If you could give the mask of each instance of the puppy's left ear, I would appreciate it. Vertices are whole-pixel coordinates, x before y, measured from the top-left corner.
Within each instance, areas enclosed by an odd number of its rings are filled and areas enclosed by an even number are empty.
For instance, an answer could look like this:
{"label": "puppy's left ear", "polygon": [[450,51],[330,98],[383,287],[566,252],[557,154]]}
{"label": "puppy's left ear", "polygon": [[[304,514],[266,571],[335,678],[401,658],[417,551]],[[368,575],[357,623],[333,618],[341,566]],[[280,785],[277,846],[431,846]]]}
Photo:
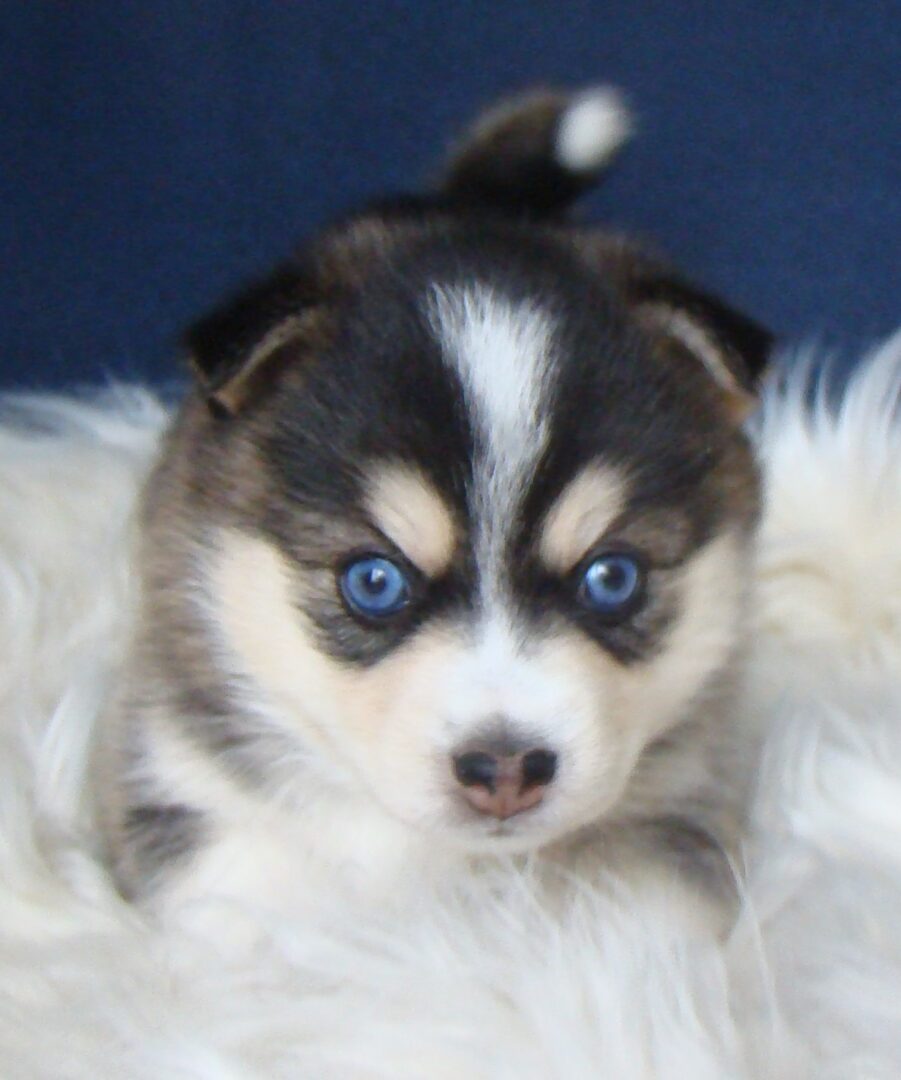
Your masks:
{"label": "puppy's left ear", "polygon": [[627,247],[615,242],[605,249],[595,247],[595,257],[599,254],[611,271],[623,297],[635,317],[661,350],[673,356],[674,360],[701,364],[723,393],[727,407],[736,420],[742,421],[755,406],[757,385],[769,361],[776,339],[765,328],[729,306],[726,302],[685,281],[662,262],[629,251]]}
{"label": "puppy's left ear", "polygon": [[756,404],[756,391],[776,341],[769,331],[722,300],[685,280],[663,260],[636,247],[624,237],[591,231],[576,235],[577,248],[584,257],[609,280],[636,320],[644,329],[659,349],[675,361],[699,365],[722,391],[727,406],[737,420],[742,420]]}
{"label": "puppy's left ear", "polygon": [[730,307],[719,298],[672,277],[640,278],[631,284],[630,297],[640,318],[677,339],[687,348],[698,354],[713,377],[726,387],[734,385],[749,392],[753,391],[768,362],[774,342],[773,335],[753,320]]}
{"label": "puppy's left ear", "polygon": [[312,349],[312,339],[319,322],[320,305],[306,275],[298,267],[287,265],[233,296],[209,315],[194,324],[185,335],[191,366],[212,413],[219,418],[235,415],[287,364],[300,362]]}

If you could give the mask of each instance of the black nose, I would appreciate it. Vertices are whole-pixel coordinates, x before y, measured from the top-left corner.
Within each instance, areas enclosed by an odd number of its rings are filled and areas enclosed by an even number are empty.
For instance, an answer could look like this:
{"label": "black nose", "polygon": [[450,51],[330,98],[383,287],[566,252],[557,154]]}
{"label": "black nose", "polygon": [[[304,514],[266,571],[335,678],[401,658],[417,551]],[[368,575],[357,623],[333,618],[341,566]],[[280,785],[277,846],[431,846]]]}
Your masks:
{"label": "black nose", "polygon": [[491,790],[496,782],[498,767],[498,758],[491,754],[480,751],[470,751],[462,754],[454,758],[454,773],[461,784],[467,787],[477,785],[483,786]]}
{"label": "black nose", "polygon": [[532,787],[548,785],[552,781],[555,775],[557,766],[557,755],[553,752],[541,749],[537,749],[527,752],[524,756],[522,762],[522,787],[524,791]]}
{"label": "black nose", "polygon": [[557,767],[557,754],[543,749],[533,749],[520,754],[498,755],[482,750],[467,751],[453,757],[453,772],[463,788],[466,800],[480,812],[504,819],[535,806],[543,799],[545,790],[554,778]]}

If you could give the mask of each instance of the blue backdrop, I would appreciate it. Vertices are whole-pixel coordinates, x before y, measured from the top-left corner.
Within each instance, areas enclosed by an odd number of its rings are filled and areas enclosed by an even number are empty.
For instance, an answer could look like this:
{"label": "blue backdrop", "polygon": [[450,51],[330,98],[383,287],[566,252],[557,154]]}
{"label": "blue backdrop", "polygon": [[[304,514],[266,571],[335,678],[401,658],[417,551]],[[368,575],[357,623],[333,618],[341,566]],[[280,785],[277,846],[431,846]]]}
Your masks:
{"label": "blue backdrop", "polygon": [[825,334],[853,344],[887,332],[901,321],[898,238],[901,233],[901,17],[896,0],[823,0],[819,2],[650,0],[455,0],[381,0],[234,0],[227,2],[1,0],[0,240],[6,263],[0,299],[0,385],[46,387],[117,377],[170,378],[178,330],[222,292],[276,260],[317,224],[369,195],[408,186],[426,173],[445,141],[480,105],[499,94],[538,82],[573,84],[610,80],[627,89],[640,116],[640,139],[587,209],[593,216],[648,237],[692,274],[791,338]]}

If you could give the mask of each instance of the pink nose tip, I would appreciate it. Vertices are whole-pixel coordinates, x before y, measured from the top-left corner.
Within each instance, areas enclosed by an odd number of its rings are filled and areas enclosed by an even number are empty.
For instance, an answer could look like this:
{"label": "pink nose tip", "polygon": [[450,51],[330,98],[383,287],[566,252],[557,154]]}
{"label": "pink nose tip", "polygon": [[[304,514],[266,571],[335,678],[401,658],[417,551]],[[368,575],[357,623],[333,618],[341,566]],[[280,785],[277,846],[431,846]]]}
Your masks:
{"label": "pink nose tip", "polygon": [[453,758],[454,774],[462,787],[464,798],[479,812],[504,820],[539,804],[556,773],[557,757],[553,752],[541,749],[534,749],[519,754],[502,756],[479,750],[468,751]]}

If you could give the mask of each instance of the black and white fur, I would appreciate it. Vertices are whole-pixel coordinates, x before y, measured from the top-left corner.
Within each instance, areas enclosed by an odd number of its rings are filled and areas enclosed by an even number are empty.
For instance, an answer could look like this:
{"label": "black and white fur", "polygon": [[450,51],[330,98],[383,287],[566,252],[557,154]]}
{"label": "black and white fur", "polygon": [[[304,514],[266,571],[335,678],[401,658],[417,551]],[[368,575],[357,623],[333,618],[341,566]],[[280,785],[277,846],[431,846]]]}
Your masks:
{"label": "black and white fur", "polygon": [[[288,263],[198,324],[188,337],[198,382],[182,407],[144,500],[142,618],[111,724],[108,821],[112,855],[125,893],[167,909],[210,896],[299,911],[349,893],[384,903],[421,878],[451,879],[497,857],[527,855],[594,875],[619,852],[660,874],[706,866],[711,852],[732,850],[740,824],[743,778],[729,702],[740,658],[751,544],[757,511],[757,477],[741,423],[770,344],[766,333],[623,240],[565,220],[569,205],[597,180],[629,130],[619,96],[602,89],[577,95],[537,93],[490,111],[459,147],[436,194],[388,200],[332,227]],[[469,750],[512,756],[538,746],[556,762],[539,801],[512,815],[483,813],[462,788],[453,763]],[[412,596],[401,617],[379,622],[359,617],[341,596],[341,569],[362,552],[383,555],[406,568]],[[593,552],[632,551],[645,572],[641,603],[620,620],[600,620],[579,601],[579,576]]]}

